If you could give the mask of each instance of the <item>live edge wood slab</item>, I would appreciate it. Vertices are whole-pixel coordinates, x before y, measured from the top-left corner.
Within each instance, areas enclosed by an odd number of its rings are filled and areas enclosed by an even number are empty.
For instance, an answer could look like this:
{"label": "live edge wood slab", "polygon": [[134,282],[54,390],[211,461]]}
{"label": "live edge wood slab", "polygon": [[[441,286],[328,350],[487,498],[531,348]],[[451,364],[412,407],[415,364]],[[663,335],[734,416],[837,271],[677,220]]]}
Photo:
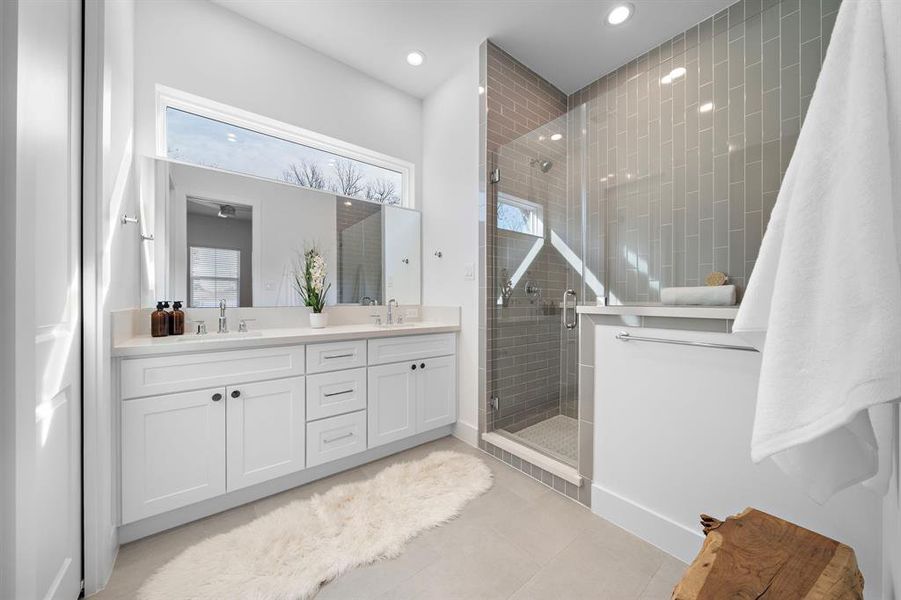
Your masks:
{"label": "live edge wood slab", "polygon": [[836,541],[755,509],[750,508],[723,521],[701,514],[701,523],[706,536],[702,549],[674,590],[672,600],[716,600],[739,599],[788,600],[829,600],[862,599],[864,582],[853,549]]}

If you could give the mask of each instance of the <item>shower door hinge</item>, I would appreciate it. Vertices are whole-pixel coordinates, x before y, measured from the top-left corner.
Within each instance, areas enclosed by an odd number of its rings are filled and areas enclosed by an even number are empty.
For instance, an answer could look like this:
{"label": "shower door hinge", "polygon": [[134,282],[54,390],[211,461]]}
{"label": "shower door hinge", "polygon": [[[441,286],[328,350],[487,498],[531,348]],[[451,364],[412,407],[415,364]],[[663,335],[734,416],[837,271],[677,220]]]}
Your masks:
{"label": "shower door hinge", "polygon": [[500,172],[499,168],[495,168],[495,169],[491,171],[489,181],[493,184],[499,183],[500,179]]}
{"label": "shower door hinge", "polygon": [[499,396],[492,396],[488,401],[488,408],[495,412],[499,410]]}

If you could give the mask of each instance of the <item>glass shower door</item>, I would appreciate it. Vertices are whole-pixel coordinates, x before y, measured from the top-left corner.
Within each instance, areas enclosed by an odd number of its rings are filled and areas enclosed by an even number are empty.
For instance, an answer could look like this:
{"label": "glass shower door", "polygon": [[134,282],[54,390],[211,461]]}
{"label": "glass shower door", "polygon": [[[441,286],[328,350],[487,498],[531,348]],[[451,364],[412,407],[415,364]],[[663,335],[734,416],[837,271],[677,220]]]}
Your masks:
{"label": "glass shower door", "polygon": [[581,137],[577,116],[564,115],[500,147],[496,156],[499,179],[493,186],[490,235],[493,255],[489,292],[493,294],[488,316],[489,354],[489,392],[495,407],[489,420],[490,429],[568,464],[577,466],[578,429],[576,304],[584,297],[582,272],[583,204],[578,172],[571,163]]}

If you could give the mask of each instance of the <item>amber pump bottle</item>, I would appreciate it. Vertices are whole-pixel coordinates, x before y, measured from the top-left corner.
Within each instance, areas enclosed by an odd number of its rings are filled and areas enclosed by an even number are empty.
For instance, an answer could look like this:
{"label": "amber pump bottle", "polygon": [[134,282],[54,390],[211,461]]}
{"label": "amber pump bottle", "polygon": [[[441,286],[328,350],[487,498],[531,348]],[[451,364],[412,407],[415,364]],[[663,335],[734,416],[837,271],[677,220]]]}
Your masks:
{"label": "amber pump bottle", "polygon": [[152,337],[163,337],[169,335],[169,316],[168,312],[164,310],[163,302],[158,302],[156,310],[151,315],[151,333]]}
{"label": "amber pump bottle", "polygon": [[173,301],[173,309],[169,316],[169,335],[183,335],[184,333],[185,314],[181,309],[182,305],[182,301]]}

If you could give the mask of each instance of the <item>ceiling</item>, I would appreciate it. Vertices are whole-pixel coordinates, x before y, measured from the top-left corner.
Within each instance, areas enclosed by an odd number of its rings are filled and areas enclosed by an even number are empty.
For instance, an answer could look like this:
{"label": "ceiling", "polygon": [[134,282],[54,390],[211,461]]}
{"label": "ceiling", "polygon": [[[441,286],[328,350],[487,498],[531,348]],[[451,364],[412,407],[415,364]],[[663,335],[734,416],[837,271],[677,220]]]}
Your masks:
{"label": "ceiling", "polygon": [[[412,95],[424,98],[455,73],[484,39],[488,38],[568,94],[575,91],[660,43],[721,10],[736,0],[630,0],[636,11],[631,19],[617,28],[605,24],[606,13],[621,1],[611,0],[211,0],[220,5]],[[405,62],[405,56],[413,48],[424,53],[427,61],[416,69]]]}

